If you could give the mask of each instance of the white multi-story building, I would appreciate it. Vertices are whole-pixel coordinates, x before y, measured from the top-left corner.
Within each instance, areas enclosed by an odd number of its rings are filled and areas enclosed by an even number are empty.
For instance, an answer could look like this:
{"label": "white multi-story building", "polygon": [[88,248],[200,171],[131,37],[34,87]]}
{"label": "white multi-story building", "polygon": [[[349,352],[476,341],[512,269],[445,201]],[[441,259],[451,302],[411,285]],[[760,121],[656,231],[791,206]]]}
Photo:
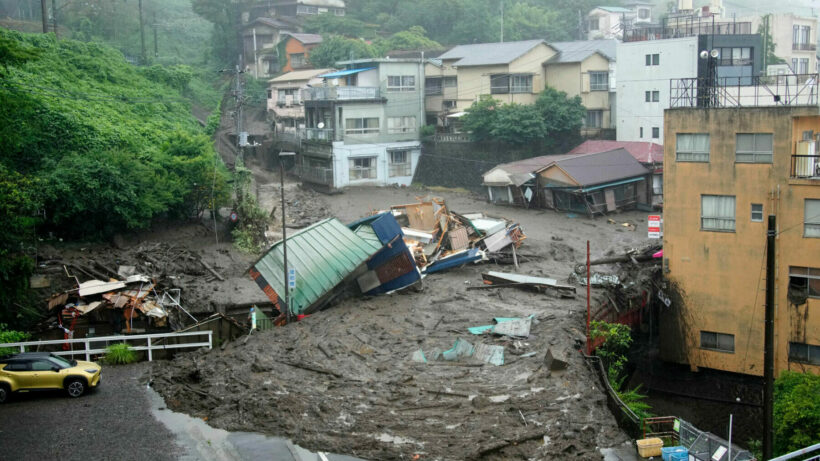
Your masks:
{"label": "white multi-story building", "polygon": [[421,154],[420,129],[424,121],[424,71],[421,59],[399,59],[381,58],[338,62],[336,67],[342,70],[318,76],[324,79],[324,84],[303,90],[306,128],[302,132],[299,166],[301,181],[332,190],[352,185],[410,185]]}
{"label": "white multi-story building", "polygon": [[610,6],[600,6],[593,9],[587,14],[587,40],[608,39],[623,39],[623,30],[638,25],[647,24],[651,23],[652,19],[651,12],[652,4],[643,2],[631,2],[626,4],[626,7]]}
{"label": "white multi-story building", "polygon": [[[816,56],[818,19],[814,17],[797,16],[791,13],[779,13],[745,18],[739,20],[751,22],[754,31],[766,29],[768,20],[769,33],[775,45],[774,54],[785,61],[793,73],[798,74],[814,73],[817,66],[817,60]],[[770,65],[775,63],[765,63]]]}
{"label": "white multi-story building", "polygon": [[[714,22],[707,20],[683,22],[681,26],[644,27],[626,31],[624,42],[618,44],[617,119],[617,141],[647,141],[662,143],[664,110],[669,108],[672,95],[672,81],[680,82],[684,79],[690,79],[691,88],[695,93],[710,79],[724,85],[744,86],[752,84],[755,77],[759,75],[762,64],[762,40],[760,35],[751,33],[751,24],[738,22]],[[707,58],[701,57],[705,50]]]}

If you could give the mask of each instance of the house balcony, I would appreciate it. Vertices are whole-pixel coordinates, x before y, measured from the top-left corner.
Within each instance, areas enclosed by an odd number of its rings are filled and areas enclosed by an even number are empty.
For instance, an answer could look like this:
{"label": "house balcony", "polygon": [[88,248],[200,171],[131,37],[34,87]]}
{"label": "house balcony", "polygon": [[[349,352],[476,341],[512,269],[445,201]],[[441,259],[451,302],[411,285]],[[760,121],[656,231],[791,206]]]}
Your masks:
{"label": "house balcony", "polygon": [[820,180],[820,155],[792,155],[791,160],[791,178],[798,179],[811,179]]}
{"label": "house balcony", "polygon": [[816,44],[812,43],[793,43],[792,50],[795,51],[816,51],[817,47]]}
{"label": "house balcony", "polygon": [[298,172],[300,179],[305,182],[320,184],[332,187],[333,185],[333,168],[328,168],[318,167],[300,166]]}
{"label": "house balcony", "polygon": [[715,22],[703,18],[693,17],[671,19],[661,26],[642,26],[636,25],[625,30],[623,36],[623,42],[631,42],[688,37],[703,35],[729,35],[752,34],[752,22]]}
{"label": "house balcony", "polygon": [[330,142],[334,141],[335,137],[335,129],[306,128],[304,128],[302,132],[302,139],[310,141],[317,141]]}
{"label": "house balcony", "polygon": [[320,87],[304,89],[302,92],[302,99],[305,101],[335,101],[358,100],[382,100],[380,87],[339,86],[334,87]]}
{"label": "house balcony", "polygon": [[276,105],[280,107],[288,107],[296,105],[301,105],[302,103],[300,96],[298,94],[294,95],[287,95],[279,94],[277,100]]}

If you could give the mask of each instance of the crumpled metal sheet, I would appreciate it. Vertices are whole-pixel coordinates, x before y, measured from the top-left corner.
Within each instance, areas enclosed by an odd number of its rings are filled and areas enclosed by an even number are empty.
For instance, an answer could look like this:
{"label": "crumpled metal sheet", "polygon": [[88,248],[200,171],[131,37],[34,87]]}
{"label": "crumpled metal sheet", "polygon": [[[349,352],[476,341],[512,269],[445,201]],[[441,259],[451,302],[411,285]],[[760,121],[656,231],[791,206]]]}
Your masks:
{"label": "crumpled metal sheet", "polygon": [[504,365],[504,347],[497,345],[491,345],[480,343],[475,346],[473,357],[484,362],[499,366]]}

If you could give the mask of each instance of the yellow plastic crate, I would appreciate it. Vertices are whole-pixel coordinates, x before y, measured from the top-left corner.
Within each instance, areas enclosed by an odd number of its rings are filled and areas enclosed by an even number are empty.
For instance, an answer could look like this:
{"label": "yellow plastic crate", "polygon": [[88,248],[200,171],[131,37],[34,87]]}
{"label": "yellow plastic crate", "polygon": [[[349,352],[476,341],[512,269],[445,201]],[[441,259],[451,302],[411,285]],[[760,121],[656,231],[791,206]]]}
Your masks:
{"label": "yellow plastic crate", "polygon": [[662,439],[658,438],[650,438],[646,439],[637,440],[636,442],[638,449],[639,455],[644,458],[657,457],[661,457],[662,453],[663,443]]}

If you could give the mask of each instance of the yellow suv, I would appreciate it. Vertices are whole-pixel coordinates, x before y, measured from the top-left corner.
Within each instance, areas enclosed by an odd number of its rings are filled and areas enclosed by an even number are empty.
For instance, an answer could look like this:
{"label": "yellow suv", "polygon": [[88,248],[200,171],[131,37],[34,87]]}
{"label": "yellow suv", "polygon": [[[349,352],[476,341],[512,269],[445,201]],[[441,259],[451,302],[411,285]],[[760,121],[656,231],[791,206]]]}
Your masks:
{"label": "yellow suv", "polygon": [[84,394],[87,389],[94,388],[99,385],[101,373],[101,366],[93,362],[70,360],[50,353],[38,352],[12,354],[0,357],[0,403],[7,401],[12,393],[45,390],[64,389],[70,397],[78,397]]}

